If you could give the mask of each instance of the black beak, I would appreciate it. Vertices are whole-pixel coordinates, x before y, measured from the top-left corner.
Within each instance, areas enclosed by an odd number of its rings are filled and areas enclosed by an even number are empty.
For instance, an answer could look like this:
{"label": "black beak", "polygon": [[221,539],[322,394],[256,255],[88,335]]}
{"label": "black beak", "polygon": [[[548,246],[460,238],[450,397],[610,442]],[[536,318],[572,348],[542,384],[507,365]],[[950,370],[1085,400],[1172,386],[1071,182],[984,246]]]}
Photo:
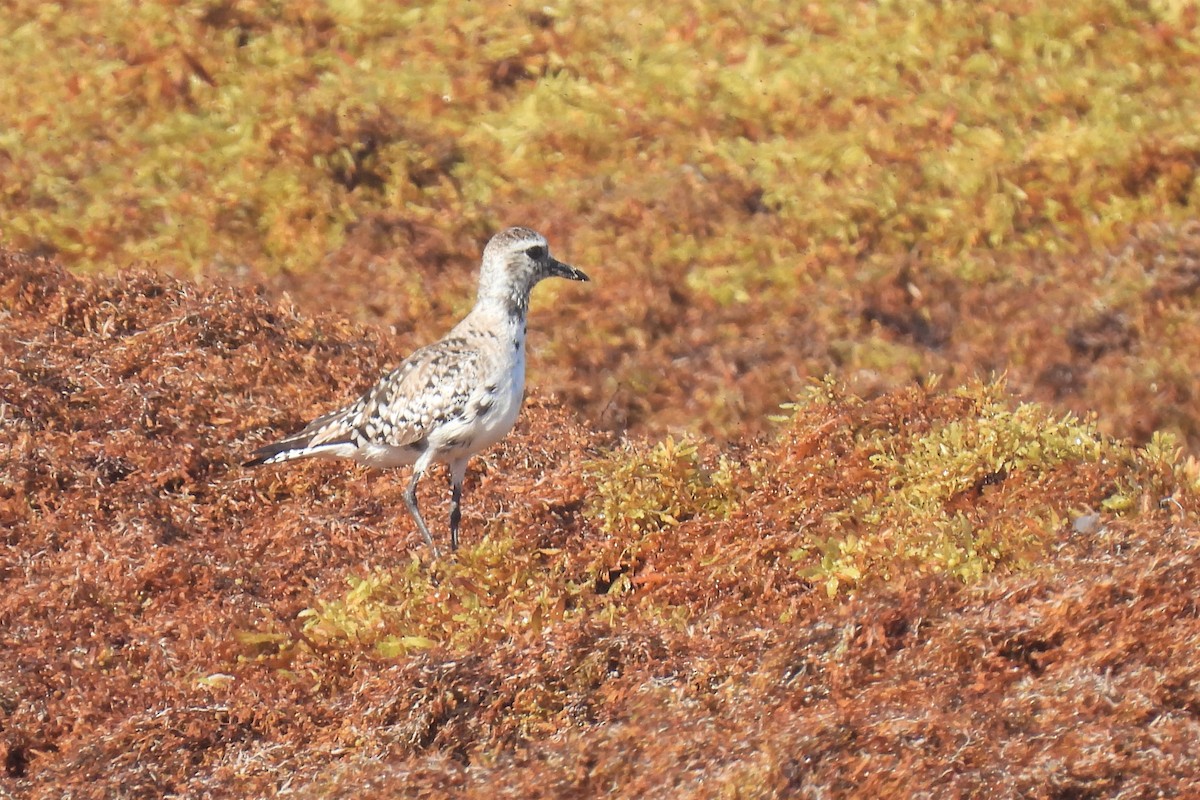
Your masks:
{"label": "black beak", "polygon": [[549,257],[548,271],[550,275],[564,278],[576,281],[590,281],[589,277],[583,272],[576,268],[558,261]]}

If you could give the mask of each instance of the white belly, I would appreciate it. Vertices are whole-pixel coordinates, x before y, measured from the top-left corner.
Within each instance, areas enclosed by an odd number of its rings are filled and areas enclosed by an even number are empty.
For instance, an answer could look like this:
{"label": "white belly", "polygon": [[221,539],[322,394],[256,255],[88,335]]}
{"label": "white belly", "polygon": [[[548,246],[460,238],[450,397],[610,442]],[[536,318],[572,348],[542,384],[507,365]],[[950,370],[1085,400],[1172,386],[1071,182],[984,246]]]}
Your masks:
{"label": "white belly", "polygon": [[365,465],[378,468],[386,468],[413,465],[420,455],[420,451],[404,447],[396,447],[382,444],[368,443],[354,450],[351,457],[358,462]]}
{"label": "white belly", "polygon": [[514,427],[523,401],[524,379],[524,359],[522,358],[518,367],[510,372],[505,382],[496,394],[495,403],[489,412],[479,417],[476,444],[478,449],[493,445],[506,436]]}

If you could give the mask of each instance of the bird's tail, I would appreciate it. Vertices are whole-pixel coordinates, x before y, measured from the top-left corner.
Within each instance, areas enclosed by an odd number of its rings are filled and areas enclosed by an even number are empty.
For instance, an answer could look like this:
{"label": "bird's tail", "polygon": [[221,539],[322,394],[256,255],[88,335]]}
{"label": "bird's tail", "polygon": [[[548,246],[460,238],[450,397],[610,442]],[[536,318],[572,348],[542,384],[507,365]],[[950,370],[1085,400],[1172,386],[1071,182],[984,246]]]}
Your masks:
{"label": "bird's tail", "polygon": [[249,467],[267,464],[273,464],[310,457],[334,457],[351,455],[356,448],[352,438],[355,408],[336,411],[316,419],[302,430],[276,442],[262,446],[253,451],[249,460],[243,462],[243,466]]}
{"label": "bird's tail", "polygon": [[243,466],[248,467],[278,463],[308,457],[314,455],[313,449],[308,446],[307,437],[294,437],[263,446],[253,451],[250,459],[243,462]]}

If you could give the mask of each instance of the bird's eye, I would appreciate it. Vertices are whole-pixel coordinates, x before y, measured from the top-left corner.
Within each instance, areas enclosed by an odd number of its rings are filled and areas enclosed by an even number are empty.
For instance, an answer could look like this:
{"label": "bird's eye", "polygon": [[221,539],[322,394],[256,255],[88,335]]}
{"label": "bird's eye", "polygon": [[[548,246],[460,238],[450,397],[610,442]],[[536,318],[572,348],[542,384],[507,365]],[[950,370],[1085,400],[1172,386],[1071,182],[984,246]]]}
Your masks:
{"label": "bird's eye", "polygon": [[527,256],[535,261],[540,260],[546,256],[547,251],[544,246],[534,246],[527,249],[526,252]]}

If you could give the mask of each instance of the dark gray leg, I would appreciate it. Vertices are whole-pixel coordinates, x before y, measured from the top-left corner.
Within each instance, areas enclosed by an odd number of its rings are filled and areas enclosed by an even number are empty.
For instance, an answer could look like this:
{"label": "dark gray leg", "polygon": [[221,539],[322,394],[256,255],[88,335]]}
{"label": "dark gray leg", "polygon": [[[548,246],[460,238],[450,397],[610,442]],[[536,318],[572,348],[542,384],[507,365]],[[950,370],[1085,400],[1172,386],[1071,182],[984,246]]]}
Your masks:
{"label": "dark gray leg", "polygon": [[466,468],[466,459],[449,464],[449,470],[452,487],[452,503],[450,517],[451,543],[452,550],[457,550],[459,542],[459,533],[461,518],[461,501]]}
{"label": "dark gray leg", "polygon": [[405,502],[418,528],[432,552],[436,559],[440,554],[420,513],[417,505],[416,490],[422,471],[415,469],[404,496]]}
{"label": "dark gray leg", "polygon": [[462,488],[461,484],[454,484],[452,494],[452,506],[450,516],[451,544],[452,550],[457,550],[459,541],[459,530],[461,518],[461,504]]}

